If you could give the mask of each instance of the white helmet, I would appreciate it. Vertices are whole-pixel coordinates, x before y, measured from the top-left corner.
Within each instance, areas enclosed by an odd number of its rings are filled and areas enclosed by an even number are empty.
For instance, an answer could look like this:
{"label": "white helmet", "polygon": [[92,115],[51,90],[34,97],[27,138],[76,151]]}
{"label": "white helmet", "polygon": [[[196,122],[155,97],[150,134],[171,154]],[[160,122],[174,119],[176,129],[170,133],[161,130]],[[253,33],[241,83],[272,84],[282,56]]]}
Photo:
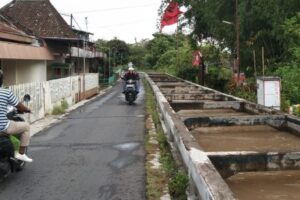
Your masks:
{"label": "white helmet", "polygon": [[133,71],[135,69],[133,67],[129,67],[128,69],[129,71]]}

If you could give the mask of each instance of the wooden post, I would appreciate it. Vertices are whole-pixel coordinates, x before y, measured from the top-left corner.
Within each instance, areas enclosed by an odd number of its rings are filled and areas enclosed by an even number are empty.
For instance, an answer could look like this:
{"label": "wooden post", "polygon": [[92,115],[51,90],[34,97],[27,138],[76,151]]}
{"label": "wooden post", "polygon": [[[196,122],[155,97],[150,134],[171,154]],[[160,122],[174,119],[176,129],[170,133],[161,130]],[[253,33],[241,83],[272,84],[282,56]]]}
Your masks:
{"label": "wooden post", "polygon": [[255,50],[253,50],[253,55],[254,69],[254,76],[257,77],[256,63],[256,57]]}
{"label": "wooden post", "polygon": [[240,42],[239,35],[240,29],[238,7],[238,0],[235,0],[235,16],[236,20],[235,24],[236,32],[236,63],[238,74],[237,80],[238,82],[238,86],[240,83]]}
{"label": "wooden post", "polygon": [[176,37],[175,35],[176,39],[176,67],[179,73],[180,69],[179,56],[179,43],[178,39],[179,41],[178,36],[178,22],[177,20],[176,31]]}
{"label": "wooden post", "polygon": [[203,76],[201,66],[201,62],[198,67],[198,84],[201,85],[202,85]]}
{"label": "wooden post", "polygon": [[262,47],[262,63],[263,77],[264,75],[265,68],[264,61],[264,47]]}

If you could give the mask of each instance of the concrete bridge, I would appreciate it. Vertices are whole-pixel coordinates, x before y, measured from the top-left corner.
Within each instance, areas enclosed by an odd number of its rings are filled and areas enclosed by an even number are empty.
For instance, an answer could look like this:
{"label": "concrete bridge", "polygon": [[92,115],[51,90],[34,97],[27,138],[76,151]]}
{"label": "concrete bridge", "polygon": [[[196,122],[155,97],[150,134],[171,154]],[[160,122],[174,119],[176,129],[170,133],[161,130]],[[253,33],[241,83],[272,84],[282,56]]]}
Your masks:
{"label": "concrete bridge", "polygon": [[168,137],[169,143],[177,149],[188,172],[192,188],[198,199],[208,200],[227,199],[300,199],[300,119],[282,112],[269,108],[192,83],[165,74],[149,73],[146,77],[152,88],[157,100],[162,123]]}

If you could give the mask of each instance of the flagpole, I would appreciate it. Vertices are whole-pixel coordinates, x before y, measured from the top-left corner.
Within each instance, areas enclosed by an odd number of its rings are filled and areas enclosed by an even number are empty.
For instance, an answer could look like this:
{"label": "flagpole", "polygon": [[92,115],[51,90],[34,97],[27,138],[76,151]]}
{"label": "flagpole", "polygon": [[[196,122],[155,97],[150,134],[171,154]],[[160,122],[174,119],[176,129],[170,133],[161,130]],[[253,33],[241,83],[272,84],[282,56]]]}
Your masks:
{"label": "flagpole", "polygon": [[178,27],[179,19],[176,24],[176,37],[175,35],[176,39],[176,54],[177,54],[176,58],[176,62],[178,73],[180,71],[179,60],[179,44],[178,39],[179,41],[178,36]]}
{"label": "flagpole", "polygon": [[179,52],[179,40],[178,36],[179,28],[179,20],[178,18],[181,13],[182,13],[179,9],[179,5],[177,1],[168,1],[169,5],[168,6],[165,10],[162,16],[160,31],[161,33],[163,28],[163,27],[167,25],[171,25],[176,23],[176,31],[175,35],[176,45],[176,63],[175,70],[179,71],[180,67]]}

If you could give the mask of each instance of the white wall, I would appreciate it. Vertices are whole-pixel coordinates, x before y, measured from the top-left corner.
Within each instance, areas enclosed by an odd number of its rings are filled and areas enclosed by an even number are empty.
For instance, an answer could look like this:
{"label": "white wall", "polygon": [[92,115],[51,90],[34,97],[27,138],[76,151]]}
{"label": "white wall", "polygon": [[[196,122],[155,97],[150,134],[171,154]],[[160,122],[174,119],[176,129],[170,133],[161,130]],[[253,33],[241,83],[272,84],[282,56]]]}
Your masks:
{"label": "white wall", "polygon": [[[75,97],[78,92],[79,94],[80,87],[77,85],[83,85],[83,80],[82,76],[73,76],[70,77],[48,81],[31,83],[27,84],[22,84],[11,86],[9,87],[19,99],[21,101],[25,94],[30,94],[31,100],[27,106],[32,110],[32,114],[29,115],[28,121],[32,122],[42,118],[47,114],[50,114],[52,110],[55,105],[59,105],[64,98],[68,102],[69,106],[74,105],[75,103]],[[85,80],[86,90],[90,90],[95,88],[98,89],[98,83],[99,78],[98,73],[93,74],[85,74],[86,78]]]}
{"label": "white wall", "polygon": [[4,85],[12,85],[37,82],[42,82],[48,80],[46,79],[47,74],[46,61],[26,60],[3,60],[2,62],[2,66],[4,74]]}
{"label": "white wall", "polygon": [[47,80],[46,77],[47,73],[46,68],[46,61],[17,61],[17,79],[16,84],[30,83],[33,82],[42,82]]}

